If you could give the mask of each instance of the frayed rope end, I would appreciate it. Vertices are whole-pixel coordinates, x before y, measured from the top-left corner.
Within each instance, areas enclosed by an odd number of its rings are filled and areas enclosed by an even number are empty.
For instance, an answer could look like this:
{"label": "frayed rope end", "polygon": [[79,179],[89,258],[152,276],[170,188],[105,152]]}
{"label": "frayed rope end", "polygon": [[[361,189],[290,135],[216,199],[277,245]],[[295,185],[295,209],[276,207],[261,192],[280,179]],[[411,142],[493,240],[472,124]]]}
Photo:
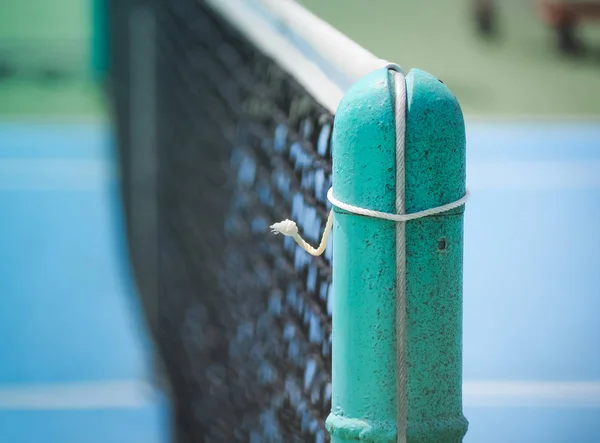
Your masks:
{"label": "frayed rope end", "polygon": [[274,224],[270,226],[271,230],[275,235],[279,234],[283,234],[285,236],[295,236],[298,232],[298,228],[295,222],[287,219],[280,222]]}

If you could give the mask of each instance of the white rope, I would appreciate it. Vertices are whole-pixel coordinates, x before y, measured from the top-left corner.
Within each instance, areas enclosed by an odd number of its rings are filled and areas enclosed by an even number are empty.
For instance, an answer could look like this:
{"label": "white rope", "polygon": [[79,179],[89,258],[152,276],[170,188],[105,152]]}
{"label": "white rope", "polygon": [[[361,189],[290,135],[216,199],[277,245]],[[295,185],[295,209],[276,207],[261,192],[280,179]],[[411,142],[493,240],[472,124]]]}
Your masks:
{"label": "white rope", "polygon": [[[466,192],[465,196],[454,202],[434,208],[408,214],[399,213],[393,214],[362,208],[345,203],[338,200],[333,196],[333,189],[329,188],[327,198],[334,206],[353,214],[399,222],[404,222],[438,214],[446,212],[464,205],[468,199],[470,195],[469,191]],[[314,248],[301,237],[296,223],[292,220],[287,219],[270,226],[272,233],[293,237],[297,244],[301,246],[305,251],[314,256],[321,256],[325,250],[332,229],[333,221],[333,208],[329,214],[320,244],[317,248]]]}
{"label": "white rope", "polygon": [[298,245],[299,244],[305,251],[314,256],[318,256],[322,255],[326,248],[329,236],[331,232],[333,223],[333,209],[329,213],[326,225],[322,237],[321,241],[318,247],[314,248],[309,244],[299,235],[297,226],[294,221],[287,219],[270,226],[272,234],[282,234],[285,236],[292,236]]}
{"label": "white rope", "polygon": [[399,213],[397,214],[392,214],[368,209],[362,208],[345,203],[338,200],[334,197],[332,188],[330,188],[327,195],[329,201],[338,208],[354,214],[375,218],[383,219],[398,222],[404,222],[439,214],[444,213],[462,206],[466,203],[470,195],[469,191],[460,199],[451,203],[437,207],[428,209],[421,211],[408,214]]}

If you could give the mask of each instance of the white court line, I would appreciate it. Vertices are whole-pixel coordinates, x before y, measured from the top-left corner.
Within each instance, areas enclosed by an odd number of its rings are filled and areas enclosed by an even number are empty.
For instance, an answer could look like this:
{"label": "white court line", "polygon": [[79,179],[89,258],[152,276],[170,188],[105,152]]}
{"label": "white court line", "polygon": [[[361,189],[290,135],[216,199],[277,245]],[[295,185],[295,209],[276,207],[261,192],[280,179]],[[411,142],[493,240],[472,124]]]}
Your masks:
{"label": "white court line", "polygon": [[467,180],[469,188],[473,191],[482,190],[553,190],[600,189],[600,161],[524,161],[520,162],[500,161],[498,162],[467,162]]}
{"label": "white court line", "polygon": [[138,408],[146,406],[156,399],[156,392],[150,384],[133,380],[120,380],[122,381],[72,383],[40,385],[0,385],[0,410],[76,410]]}
{"label": "white court line", "polygon": [[1,159],[0,164],[0,191],[37,190],[86,190],[97,189],[117,178],[112,162],[105,160],[41,159]]}
{"label": "white court line", "polygon": [[[0,385],[0,410],[69,410],[135,408],[146,406],[156,400],[156,390],[148,383],[132,380],[106,382],[90,382],[38,385]],[[566,408],[600,408],[600,381],[580,382],[495,381],[465,381],[463,385],[463,403],[465,407],[543,407]]]}
{"label": "white court line", "polygon": [[5,124],[20,124],[27,125],[36,124],[79,125],[90,125],[88,124],[105,126],[110,124],[110,120],[107,116],[101,115],[62,114],[56,115],[20,114],[3,114],[0,118],[0,125]]}
{"label": "white court line", "polygon": [[543,407],[566,408],[600,408],[600,382],[595,381],[587,382],[559,382],[503,381],[464,381],[463,386],[463,405],[467,407]]}

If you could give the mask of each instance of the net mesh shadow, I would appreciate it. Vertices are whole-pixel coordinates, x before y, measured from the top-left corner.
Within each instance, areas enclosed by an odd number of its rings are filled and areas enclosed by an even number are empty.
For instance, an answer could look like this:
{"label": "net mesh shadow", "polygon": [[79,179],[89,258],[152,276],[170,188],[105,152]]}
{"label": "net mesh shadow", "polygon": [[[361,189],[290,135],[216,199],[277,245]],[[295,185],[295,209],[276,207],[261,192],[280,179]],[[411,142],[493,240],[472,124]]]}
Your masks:
{"label": "net mesh shadow", "polygon": [[[267,226],[286,217],[295,219],[306,239],[316,244],[327,219],[326,191],[331,185],[331,136],[333,117],[273,60],[269,59],[201,1],[191,0],[111,2],[112,41],[111,88],[132,262],[150,325],[159,348],[176,407],[179,440],[199,442],[328,442],[324,421],[331,408],[331,322],[329,300],[331,284],[331,247],[323,257],[312,258],[290,239],[270,234]],[[155,67],[154,81],[155,109],[134,109],[130,96],[138,81],[130,64],[137,47],[131,44],[131,16],[138,7],[152,12]],[[134,180],[139,163],[133,159],[132,120],[146,112],[153,112],[155,140],[147,154],[156,157],[155,173],[145,176],[146,188]],[[136,203],[148,199],[148,188],[157,218],[153,231]],[[154,253],[157,265],[147,265]]]}

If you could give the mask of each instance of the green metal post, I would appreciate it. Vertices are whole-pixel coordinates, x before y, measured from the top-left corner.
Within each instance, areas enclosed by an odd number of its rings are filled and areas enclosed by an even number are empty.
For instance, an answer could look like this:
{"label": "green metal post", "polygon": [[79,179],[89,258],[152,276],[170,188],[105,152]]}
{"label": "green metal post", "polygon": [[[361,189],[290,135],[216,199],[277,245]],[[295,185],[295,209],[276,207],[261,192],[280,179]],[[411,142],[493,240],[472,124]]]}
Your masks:
{"label": "green metal post", "polygon": [[[463,207],[447,213],[407,222],[405,228],[406,255],[404,344],[406,362],[403,368],[397,366],[396,295],[396,226],[394,222],[354,215],[336,208],[334,228],[332,411],[326,422],[334,443],[361,441],[379,443],[397,441],[398,403],[406,404],[406,428],[400,430],[399,442],[460,442],[467,430],[467,422],[462,413],[462,297]],[[336,198],[352,205],[395,214],[396,184],[396,166],[393,80],[386,68],[367,75],[348,91],[337,110],[333,138],[333,185]],[[425,72],[413,70],[406,77],[407,98],[405,152],[405,210],[410,213],[440,206],[461,199],[465,193],[465,134],[462,113],[456,100],[446,86]],[[402,390],[397,387],[397,379],[406,380]]]}

